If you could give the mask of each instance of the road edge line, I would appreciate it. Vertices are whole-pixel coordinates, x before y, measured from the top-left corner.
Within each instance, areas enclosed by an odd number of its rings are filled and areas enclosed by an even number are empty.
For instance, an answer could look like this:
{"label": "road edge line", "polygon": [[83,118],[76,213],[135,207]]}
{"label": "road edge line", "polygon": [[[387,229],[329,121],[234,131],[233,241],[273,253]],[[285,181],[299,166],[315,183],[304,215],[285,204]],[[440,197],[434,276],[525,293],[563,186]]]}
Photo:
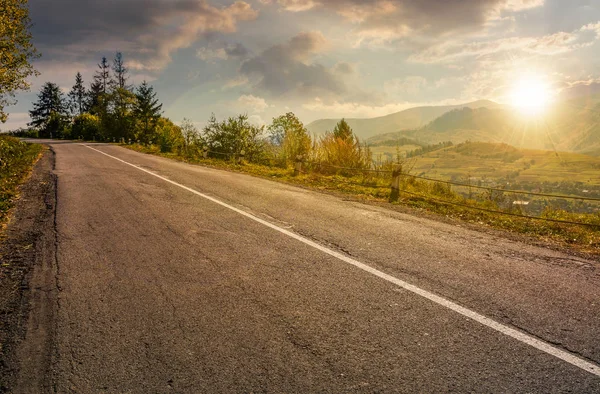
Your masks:
{"label": "road edge line", "polygon": [[593,363],[542,340],[501,323],[426,290],[378,270],[366,264],[323,246],[307,238],[280,227],[224,202],[136,165],[84,144],[81,145],[139,170],[192,193],[237,213],[327,254],[364,271],[391,283],[442,306],[496,331],[557,358],[592,374],[600,378],[600,366]]}

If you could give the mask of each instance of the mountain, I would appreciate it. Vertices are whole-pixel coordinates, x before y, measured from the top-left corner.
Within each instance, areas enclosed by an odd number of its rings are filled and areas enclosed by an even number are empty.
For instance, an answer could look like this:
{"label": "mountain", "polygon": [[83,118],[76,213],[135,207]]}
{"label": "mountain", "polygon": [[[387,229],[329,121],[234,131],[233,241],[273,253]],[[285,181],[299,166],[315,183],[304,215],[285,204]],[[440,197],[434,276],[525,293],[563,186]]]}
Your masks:
{"label": "mountain", "polygon": [[457,144],[468,140],[484,142],[503,143],[519,148],[577,152],[595,155],[600,154],[600,95],[564,99],[555,103],[544,117],[539,118],[529,117],[507,107],[498,106],[494,108],[486,107],[474,108],[464,107],[446,112],[426,125],[417,129],[401,131],[374,136],[366,141],[371,145],[379,145],[386,141],[389,146],[389,141],[411,139],[421,144],[436,144],[447,141]]}
{"label": "mountain", "polygon": [[[380,117],[364,119],[346,119],[346,120],[357,136],[362,140],[380,134],[420,128],[446,113],[453,110],[463,108],[498,108],[502,106],[492,101],[484,100],[477,101],[460,105],[448,106],[438,106],[416,107],[392,114]],[[307,128],[310,133],[319,135],[323,134],[327,131],[332,131],[340,119],[321,119],[308,124]]]}

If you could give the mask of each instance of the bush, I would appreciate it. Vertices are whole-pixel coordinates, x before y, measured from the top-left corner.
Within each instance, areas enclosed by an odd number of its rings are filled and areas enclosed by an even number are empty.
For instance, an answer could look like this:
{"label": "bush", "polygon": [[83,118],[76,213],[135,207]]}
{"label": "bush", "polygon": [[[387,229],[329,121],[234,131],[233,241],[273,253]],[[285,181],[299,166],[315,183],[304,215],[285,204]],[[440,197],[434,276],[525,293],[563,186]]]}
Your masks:
{"label": "bush", "polygon": [[71,128],[71,136],[76,139],[81,137],[85,140],[90,140],[97,139],[100,135],[101,127],[101,123],[99,117],[88,113],[83,114],[78,116],[74,118],[73,124]]}
{"label": "bush", "polygon": [[230,156],[238,156],[243,150],[247,160],[257,163],[263,162],[267,160],[266,153],[266,142],[262,136],[264,131],[264,127],[258,127],[249,123],[247,115],[240,115],[237,117],[231,117],[226,120],[218,122],[213,113],[208,123],[203,130],[202,135],[209,149],[215,152]]}
{"label": "bush", "polygon": [[151,138],[153,138],[152,142],[159,145],[161,152],[166,153],[172,152],[177,150],[184,144],[184,140],[181,129],[171,121],[169,119],[160,117],[156,122],[155,132]]}
{"label": "bush", "polygon": [[201,157],[204,144],[204,140],[201,135],[199,131],[189,119],[184,119],[180,127],[183,139],[182,144],[178,146],[178,154],[183,156],[189,159],[192,159]]}
{"label": "bush", "polygon": [[312,141],[308,131],[300,120],[291,112],[273,119],[272,123],[268,128],[271,142],[278,152],[277,157],[283,166],[294,162],[297,156],[307,157],[311,149]]}
{"label": "bush", "polygon": [[[372,167],[372,160],[371,153],[368,147],[362,147],[359,142],[358,138],[354,135],[351,129],[346,128],[347,124],[342,120],[344,127],[336,126],[336,130],[327,133],[313,148],[313,159],[323,164],[331,166],[362,169],[368,169]],[[323,167],[322,170],[329,172],[342,172],[331,168]]]}

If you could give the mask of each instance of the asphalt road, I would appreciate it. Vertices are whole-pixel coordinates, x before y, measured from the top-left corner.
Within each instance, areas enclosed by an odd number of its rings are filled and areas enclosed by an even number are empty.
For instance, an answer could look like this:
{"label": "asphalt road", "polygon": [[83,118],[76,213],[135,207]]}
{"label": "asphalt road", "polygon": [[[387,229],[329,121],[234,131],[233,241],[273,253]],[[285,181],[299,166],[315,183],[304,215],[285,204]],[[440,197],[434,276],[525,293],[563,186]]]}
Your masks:
{"label": "asphalt road", "polygon": [[[600,392],[600,263],[444,223],[236,173],[189,165],[101,144],[53,143],[57,181],[55,274],[57,298],[52,324],[50,364],[43,388],[61,393],[372,392]],[[24,368],[17,391],[34,392],[41,383],[27,375],[32,368]]]}

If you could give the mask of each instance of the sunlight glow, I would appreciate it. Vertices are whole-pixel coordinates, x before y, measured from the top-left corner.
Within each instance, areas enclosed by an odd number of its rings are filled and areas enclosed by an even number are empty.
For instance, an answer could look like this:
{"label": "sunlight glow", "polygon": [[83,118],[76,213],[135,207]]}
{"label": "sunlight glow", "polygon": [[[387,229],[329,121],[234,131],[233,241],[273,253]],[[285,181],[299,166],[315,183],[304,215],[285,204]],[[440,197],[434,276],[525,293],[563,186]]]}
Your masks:
{"label": "sunlight glow", "polygon": [[536,76],[524,76],[513,86],[510,96],[510,101],[512,105],[524,114],[532,116],[542,114],[548,107],[552,100],[552,93],[549,85],[543,78]]}

